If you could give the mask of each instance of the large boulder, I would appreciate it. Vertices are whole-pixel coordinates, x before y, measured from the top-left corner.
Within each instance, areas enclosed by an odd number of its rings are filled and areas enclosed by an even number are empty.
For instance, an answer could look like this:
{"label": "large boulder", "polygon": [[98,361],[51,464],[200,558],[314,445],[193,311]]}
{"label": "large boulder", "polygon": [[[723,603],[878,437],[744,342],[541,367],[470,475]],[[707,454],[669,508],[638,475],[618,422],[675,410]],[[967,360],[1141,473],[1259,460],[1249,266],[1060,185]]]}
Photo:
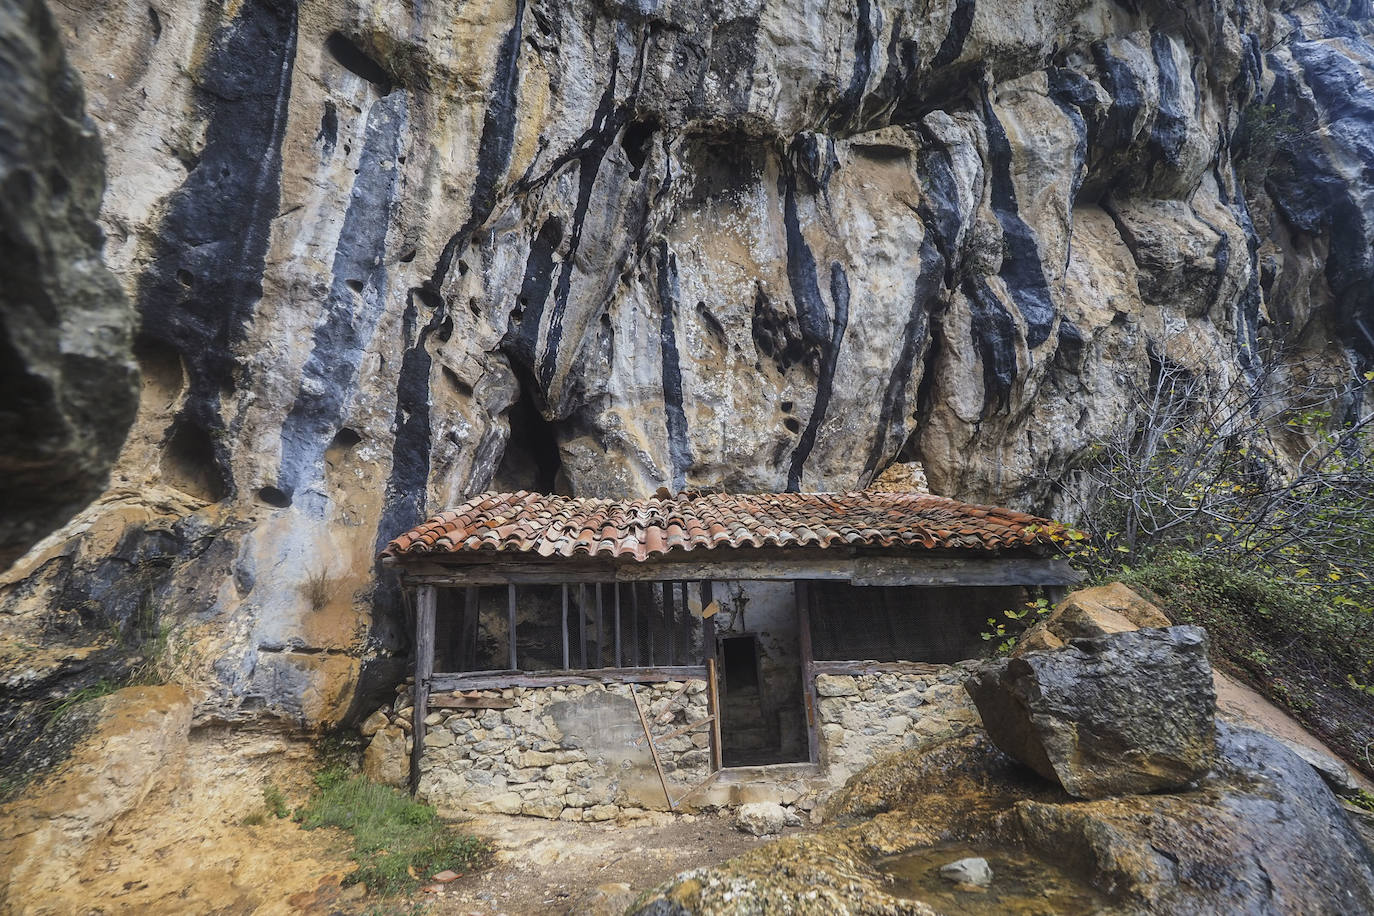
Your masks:
{"label": "large boulder", "polygon": [[81,79],[67,61],[55,22],[44,0],[5,0],[0,6],[0,75],[6,88],[0,96],[0,286],[0,389],[6,394],[0,407],[0,571],[90,502],[101,492],[137,408],[138,376],[132,352],[134,310],[101,259],[103,236],[96,222],[105,181],[100,136],[86,113]]}
{"label": "large boulder", "polygon": [[1002,749],[1075,796],[1086,798],[1178,788],[1204,775],[1212,765],[1215,749],[1215,695],[1204,630],[1182,626],[1139,630],[1077,640],[1065,649],[1032,652],[983,665],[965,684],[993,741]]}
{"label": "large boulder", "polygon": [[1172,623],[1160,609],[1122,583],[1114,582],[1106,585],[1076,591],[1063,600],[1049,615],[1025,633],[1018,641],[1013,655],[1023,655],[1029,651],[1062,647],[1073,639],[1130,631],[1144,627],[1168,627]]}

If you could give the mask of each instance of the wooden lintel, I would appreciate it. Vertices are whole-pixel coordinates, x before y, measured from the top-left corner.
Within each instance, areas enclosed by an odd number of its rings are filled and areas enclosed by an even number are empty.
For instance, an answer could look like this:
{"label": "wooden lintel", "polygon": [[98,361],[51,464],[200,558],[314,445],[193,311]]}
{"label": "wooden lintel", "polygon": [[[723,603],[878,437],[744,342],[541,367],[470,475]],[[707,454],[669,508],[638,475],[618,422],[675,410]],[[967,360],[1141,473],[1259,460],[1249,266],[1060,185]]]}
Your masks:
{"label": "wooden lintel", "polygon": [[609,561],[559,560],[522,557],[440,565],[431,561],[406,567],[406,579],[412,584],[430,584],[443,586],[634,582],[665,582],[694,579],[725,581],[780,581],[831,580],[866,586],[974,586],[1071,585],[1081,581],[1081,575],[1061,559],[1033,557],[967,556],[850,556],[822,554],[801,559],[782,556],[765,559],[699,557],[617,564]]}
{"label": "wooden lintel", "polygon": [[508,709],[516,705],[514,700],[495,697],[482,697],[456,696],[440,694],[429,698],[429,706],[438,709]]}
{"label": "wooden lintel", "polygon": [[937,674],[948,670],[949,666],[920,662],[899,661],[894,662],[858,661],[818,661],[811,662],[811,674],[815,676],[824,674],[853,676],[892,673],[923,675]]}
{"label": "wooden lintel", "polygon": [[539,672],[439,673],[431,677],[433,692],[444,692],[522,687],[532,688],[613,683],[659,683],[676,680],[707,679],[706,666],[675,666],[666,667],[603,669]]}

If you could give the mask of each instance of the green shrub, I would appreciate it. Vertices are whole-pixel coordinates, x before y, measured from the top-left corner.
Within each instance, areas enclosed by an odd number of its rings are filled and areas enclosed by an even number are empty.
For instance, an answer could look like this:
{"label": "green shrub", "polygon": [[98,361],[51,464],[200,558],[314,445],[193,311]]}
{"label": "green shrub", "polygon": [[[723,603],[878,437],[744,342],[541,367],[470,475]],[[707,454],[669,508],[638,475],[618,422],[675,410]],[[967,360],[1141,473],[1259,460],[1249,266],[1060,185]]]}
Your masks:
{"label": "green shrub", "polygon": [[359,868],[348,877],[348,883],[361,882],[376,893],[393,894],[413,890],[423,878],[445,869],[461,871],[480,865],[490,852],[482,839],[467,835],[439,817],[435,811],[395,789],[374,783],[362,776],[347,777],[342,771],[324,770],[316,779],[319,790],[296,816],[306,830],[330,825],[351,832],[354,845],[353,858]]}
{"label": "green shrub", "polygon": [[290,817],[291,811],[284,794],[275,784],[268,783],[263,786],[263,796],[266,810],[279,819]]}

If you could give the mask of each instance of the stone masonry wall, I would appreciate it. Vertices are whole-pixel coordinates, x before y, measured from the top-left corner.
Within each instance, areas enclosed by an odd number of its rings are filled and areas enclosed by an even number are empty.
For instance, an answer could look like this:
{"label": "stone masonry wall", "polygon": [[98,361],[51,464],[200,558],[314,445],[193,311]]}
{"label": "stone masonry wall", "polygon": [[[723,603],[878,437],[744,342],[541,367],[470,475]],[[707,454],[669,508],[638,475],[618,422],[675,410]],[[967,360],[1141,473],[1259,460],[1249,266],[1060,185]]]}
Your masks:
{"label": "stone masonry wall", "polygon": [[899,664],[884,672],[851,676],[821,674],[816,677],[821,759],[829,782],[839,786],[853,774],[886,755],[914,746],[925,739],[981,723],[978,713],[962,685],[970,670],[967,664],[944,666]]}
{"label": "stone masonry wall", "polygon": [[[477,692],[477,696],[512,701],[508,709],[435,709],[425,719],[425,752],[421,768],[420,796],[442,810],[520,814],[577,821],[602,821],[668,807],[628,684],[595,684],[532,688],[517,687]],[[708,715],[705,680],[687,680],[633,686],[657,742],[659,757],[675,799],[706,778],[710,770],[709,730],[705,726],[666,740],[662,738],[684,725],[704,719]],[[364,763],[372,777],[395,783],[404,781],[411,741],[408,735],[411,699],[408,689],[387,709],[379,710],[365,723],[364,733],[373,732]]]}

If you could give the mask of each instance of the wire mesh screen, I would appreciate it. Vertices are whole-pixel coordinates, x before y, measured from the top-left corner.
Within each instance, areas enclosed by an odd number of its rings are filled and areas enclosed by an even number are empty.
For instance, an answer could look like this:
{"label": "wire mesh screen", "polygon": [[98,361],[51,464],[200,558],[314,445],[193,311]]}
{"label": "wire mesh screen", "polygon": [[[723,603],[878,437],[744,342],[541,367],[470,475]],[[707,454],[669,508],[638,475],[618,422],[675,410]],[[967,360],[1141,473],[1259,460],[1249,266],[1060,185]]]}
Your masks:
{"label": "wire mesh screen", "polygon": [[1023,587],[856,587],[844,583],[812,582],[811,628],[814,658],[823,661],[915,661],[945,664],[978,657],[987,650],[981,634],[990,628],[986,619],[1020,607],[1027,597]]}
{"label": "wire mesh screen", "polygon": [[[435,670],[448,672],[518,670],[533,671],[702,664],[703,658],[703,627],[699,583],[615,583],[559,585],[518,585],[513,594],[508,586],[438,590]],[[513,665],[510,644],[512,606],[514,610],[515,653]]]}

